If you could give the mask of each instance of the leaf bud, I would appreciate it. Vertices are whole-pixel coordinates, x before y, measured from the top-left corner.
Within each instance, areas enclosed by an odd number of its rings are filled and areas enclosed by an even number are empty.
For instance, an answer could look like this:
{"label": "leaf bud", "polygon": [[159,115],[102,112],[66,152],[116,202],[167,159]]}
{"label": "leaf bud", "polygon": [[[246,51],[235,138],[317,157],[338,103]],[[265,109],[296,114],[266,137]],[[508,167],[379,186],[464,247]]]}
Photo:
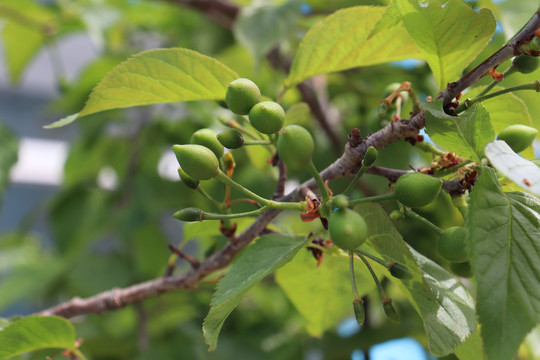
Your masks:
{"label": "leaf bud", "polygon": [[243,146],[245,142],[245,140],[241,132],[235,129],[229,129],[222,132],[217,135],[217,140],[225,147],[231,149],[235,149],[239,148]]}
{"label": "leaf bud", "polygon": [[202,218],[204,213],[201,209],[193,207],[189,207],[176,212],[173,216],[180,221],[189,222],[202,221]]}
{"label": "leaf bud", "polygon": [[199,187],[200,184],[199,181],[191,177],[180,167],[178,167],[178,173],[181,180],[183,184],[184,184],[189,188],[195,190]]}
{"label": "leaf bud", "polygon": [[378,155],[378,151],[372,146],[371,146],[366,150],[362,164],[364,167],[368,168],[374,164],[377,159]]}

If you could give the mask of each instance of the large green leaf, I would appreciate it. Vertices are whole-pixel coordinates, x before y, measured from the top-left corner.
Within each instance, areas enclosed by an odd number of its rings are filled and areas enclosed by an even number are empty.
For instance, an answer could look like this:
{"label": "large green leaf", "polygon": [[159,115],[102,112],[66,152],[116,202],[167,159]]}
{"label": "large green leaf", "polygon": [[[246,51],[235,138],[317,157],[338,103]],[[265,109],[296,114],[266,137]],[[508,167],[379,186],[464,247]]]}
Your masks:
{"label": "large green leaf", "polygon": [[480,162],[483,155],[485,146],[495,138],[495,134],[492,127],[488,113],[482,104],[475,104],[460,116],[451,116],[445,113],[442,107],[442,99],[437,101],[421,104],[422,109],[425,110],[426,122],[426,131],[434,142],[446,150],[455,153],[473,161]]}
{"label": "large green leaf", "polygon": [[497,140],[487,145],[485,151],[486,156],[494,167],[520,187],[540,197],[540,169],[535,163],[524,158],[515,153],[504,141]]}
{"label": "large green leaf", "polygon": [[[349,263],[348,258],[335,253],[326,253],[323,261],[319,267],[311,252],[302,251],[290,262],[276,272],[276,280],[298,311],[305,318],[307,330],[312,336],[322,336],[324,331],[334,327],[347,315],[353,313]],[[357,284],[360,295],[368,293],[375,286],[365,265],[359,263],[355,268]]]}
{"label": "large green leaf", "polygon": [[377,32],[371,33],[385,11],[385,7],[358,6],[335,12],[311,28],[302,41],[294,58],[289,76],[284,83],[289,87],[317,74],[334,72],[351,68],[378,64],[412,58],[423,58],[421,53],[401,23],[390,28],[384,28]]}
{"label": "large green leaf", "polygon": [[0,150],[0,199],[7,183],[9,179],[9,172],[12,166],[16,163],[18,156],[18,141],[14,134],[0,123],[0,144],[2,144]]}
{"label": "large green leaf", "polygon": [[468,5],[460,0],[454,0],[444,1],[444,7],[440,0],[433,0],[423,3],[417,0],[397,0],[397,4],[402,16],[402,20],[408,32],[421,50],[431,69],[441,89],[445,87],[448,82],[457,80],[466,66],[472,62],[489,41],[495,30],[496,22],[490,10],[482,9],[477,13]]}
{"label": "large green leaf", "polygon": [[485,351],[489,359],[497,360],[512,359],[524,337],[540,320],[540,236],[540,200],[524,192],[503,193],[494,170],[485,167],[471,194],[468,221],[469,234],[472,246],[472,265],[477,281],[477,305],[479,321],[482,327],[482,335]]}
{"label": "large green leaf", "polygon": [[307,240],[305,237],[293,237],[275,234],[270,234],[261,237],[240,256],[233,264],[228,272],[220,281],[211,303],[211,308],[203,323],[203,332],[206,343],[210,346],[210,350],[215,350],[220,330],[225,320],[251,288],[265,277],[285,264],[303,247]]}
{"label": "large green leaf", "polygon": [[291,32],[292,27],[296,24],[300,14],[298,1],[292,0],[280,5],[270,2],[254,2],[249,6],[242,8],[240,15],[234,25],[234,33],[239,42],[246,46],[255,58],[259,59],[263,58],[270,49],[278,44],[285,39]]}
{"label": "large green leaf", "polygon": [[103,80],[94,88],[85,106],[77,117],[80,117],[106,110],[161,103],[201,100],[212,100],[225,99],[226,85],[239,76],[235,72],[216,60],[191,50],[178,48],[145,51],[120,64],[107,74]]}
{"label": "large green leaf", "polygon": [[368,229],[369,235],[368,242],[375,251],[387,261],[395,261],[407,267],[413,274],[413,279],[401,280],[391,277],[389,279],[402,289],[422,318],[431,351],[436,357],[452,353],[457,346],[465,341],[476,329],[476,320],[473,300],[464,286],[452,275],[432,261],[408,247],[385,212],[378,204],[369,203],[360,205],[355,209],[363,216],[369,225]]}
{"label": "large green leaf", "polygon": [[33,316],[13,321],[7,326],[0,330],[0,359],[7,359],[20,354],[41,349],[67,349],[72,350],[75,354],[84,359],[84,356],[79,352],[75,346],[75,342],[76,338],[74,329],[70,322],[61,317],[51,316],[46,317],[42,316]]}

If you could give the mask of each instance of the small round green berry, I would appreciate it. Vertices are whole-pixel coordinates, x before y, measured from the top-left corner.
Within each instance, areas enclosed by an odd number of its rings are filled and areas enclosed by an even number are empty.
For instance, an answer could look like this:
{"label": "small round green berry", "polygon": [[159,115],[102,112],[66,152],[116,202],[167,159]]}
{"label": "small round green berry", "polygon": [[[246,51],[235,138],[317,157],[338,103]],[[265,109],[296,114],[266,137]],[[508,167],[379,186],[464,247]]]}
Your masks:
{"label": "small round green berry", "polygon": [[245,142],[245,140],[241,132],[235,129],[227,129],[217,135],[217,139],[221,144],[227,148],[231,149],[235,149],[239,148],[243,146]]}
{"label": "small round green berry", "polygon": [[540,59],[535,56],[525,55],[521,55],[513,58],[512,64],[517,70],[519,72],[524,74],[528,74],[533,72],[537,69],[540,64]]}
{"label": "small round green berry", "polygon": [[338,208],[341,209],[347,208],[349,205],[349,198],[345,195],[341,194],[334,197],[333,198],[333,205]]}
{"label": "small round green berry", "polygon": [[446,259],[452,262],[461,263],[469,260],[470,258],[469,254],[467,250],[467,229],[463,227],[452,227],[443,231],[439,240],[438,248],[439,250],[439,254]]}
{"label": "small round green berry", "polygon": [[397,181],[394,187],[394,192],[397,200],[406,206],[411,207],[422,207],[432,202],[438,195],[442,187],[442,180],[433,177],[422,173],[408,173],[401,176]]}
{"label": "small round green berry", "polygon": [[287,125],[280,133],[277,146],[279,155],[280,157],[290,170],[299,170],[305,168],[310,161],[311,163],[314,150],[314,142],[312,137],[308,130],[298,125]]}
{"label": "small round green berry", "polygon": [[259,89],[255,83],[248,79],[243,78],[239,78],[228,84],[226,95],[226,102],[230,110],[234,113],[240,115],[246,115],[250,112],[251,108],[261,100],[261,94]]}
{"label": "small round green berry", "polygon": [[538,133],[537,129],[525,125],[519,124],[515,124],[509,126],[503,130],[498,134],[497,139],[505,141],[516,153],[524,150],[531,145]]}
{"label": "small round green berry", "polygon": [[219,171],[219,162],[213,151],[202,145],[191,144],[189,145],[174,145],[173,150],[181,167],[188,175],[197,180],[207,180],[216,176]]}
{"label": "small round green berry", "polygon": [[188,222],[202,221],[203,212],[201,209],[192,207],[188,207],[177,212],[173,215],[175,218],[181,221]]}
{"label": "small round green berry", "polygon": [[285,112],[281,105],[272,101],[263,101],[253,106],[249,113],[249,120],[252,126],[261,133],[268,134],[273,134],[277,132],[282,128],[285,121]]}
{"label": "small round green berry", "polygon": [[214,130],[208,128],[204,128],[199,130],[192,134],[190,141],[191,144],[196,144],[204,146],[212,150],[218,159],[222,157],[224,152],[224,148],[222,144],[218,141],[217,137],[217,132]]}
{"label": "small round green berry", "polygon": [[200,185],[199,181],[191,177],[180,167],[178,167],[178,173],[181,180],[183,184],[184,184],[189,188],[195,190],[200,186]]}
{"label": "small round green berry", "polygon": [[344,250],[352,250],[362,245],[367,240],[367,225],[363,217],[356,212],[347,208],[340,209],[332,213],[329,220],[329,232],[332,240],[335,245]]}

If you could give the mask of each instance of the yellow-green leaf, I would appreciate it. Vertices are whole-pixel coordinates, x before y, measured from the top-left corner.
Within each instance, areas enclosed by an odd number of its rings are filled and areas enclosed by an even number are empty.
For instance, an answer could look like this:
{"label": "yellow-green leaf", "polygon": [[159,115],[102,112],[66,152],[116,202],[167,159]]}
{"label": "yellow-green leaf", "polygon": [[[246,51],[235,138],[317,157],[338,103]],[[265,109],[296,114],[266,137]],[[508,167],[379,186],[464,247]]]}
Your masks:
{"label": "yellow-green leaf", "polygon": [[179,48],[171,48],[146,51],[138,54],[120,64],[107,74],[103,80],[94,88],[85,106],[79,114],[79,117],[107,110],[160,103],[201,100],[215,100],[224,99],[227,84],[239,76],[236,73],[215,59],[206,56],[191,50]]}
{"label": "yellow-green leaf", "polygon": [[285,82],[286,86],[292,86],[314,75],[339,71],[356,67],[372,65],[412,58],[423,58],[422,54],[401,23],[392,27],[372,32],[385,12],[386,7],[358,6],[338,11],[313,26],[302,41],[293,62],[289,76]]}

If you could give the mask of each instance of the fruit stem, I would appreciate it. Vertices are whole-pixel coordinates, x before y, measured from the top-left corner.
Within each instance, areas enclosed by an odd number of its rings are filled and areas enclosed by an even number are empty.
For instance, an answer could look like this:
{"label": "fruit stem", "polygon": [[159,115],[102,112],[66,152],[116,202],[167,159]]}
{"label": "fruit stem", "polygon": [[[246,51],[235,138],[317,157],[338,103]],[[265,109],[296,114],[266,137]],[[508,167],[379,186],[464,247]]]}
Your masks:
{"label": "fruit stem", "polygon": [[381,201],[394,199],[395,197],[395,193],[391,192],[393,193],[384,194],[370,197],[366,197],[354,200],[349,201],[349,206],[354,206],[362,203],[371,202]]}
{"label": "fruit stem", "polygon": [[425,225],[427,226],[440,236],[442,234],[443,230],[425,218],[419,215],[413,211],[408,209],[404,209],[404,214],[409,217],[417,220],[421,222]]}
{"label": "fruit stem", "polygon": [[540,80],[535,80],[535,81],[507,88],[485,95],[480,96],[470,99],[468,99],[464,102],[456,109],[456,113],[462,112],[468,108],[475,103],[487,100],[494,97],[502,95],[507,93],[516,91],[521,90],[534,90],[538,92],[540,91]]}
{"label": "fruit stem", "polygon": [[222,208],[224,204],[220,202],[215,199],[210,195],[200,186],[196,189],[203,197],[204,197],[210,201],[220,209]]}
{"label": "fruit stem", "polygon": [[222,214],[216,213],[202,212],[201,216],[201,220],[225,220],[238,218],[243,217],[247,217],[259,215],[270,209],[266,205],[256,210],[240,213],[234,213]]}
{"label": "fruit stem", "polygon": [[504,80],[509,76],[517,71],[517,69],[514,65],[513,63],[504,71],[502,80],[498,81],[494,80],[476,96],[482,96],[486,94],[495,86]]}
{"label": "fruit stem", "polygon": [[264,140],[245,140],[244,146],[245,145],[271,145],[272,143],[272,141],[268,139]]}
{"label": "fruit stem", "polygon": [[343,194],[348,195],[352,191],[359,180],[365,173],[367,171],[367,167],[363,166],[361,168],[356,174],[352,181],[343,192]]}
{"label": "fruit stem", "polygon": [[433,143],[432,143],[424,141],[420,142],[416,142],[414,146],[419,149],[425,152],[428,152],[438,156],[444,155],[446,152],[442,150],[437,148]]}
{"label": "fruit stem", "polygon": [[368,269],[377,287],[381,297],[383,300],[387,298],[388,298],[386,293],[378,279],[372,268],[367,260],[362,254],[357,252],[357,254],[364,263],[365,265]]}
{"label": "fruit stem", "polygon": [[217,116],[218,121],[219,121],[224,125],[235,129],[250,137],[254,139],[258,139],[258,136],[253,133],[238,123],[236,120],[232,119],[228,119],[223,116],[219,115],[221,116]]}
{"label": "fruit stem", "polygon": [[312,176],[314,178],[321,193],[323,203],[325,203],[329,202],[330,198],[330,196],[326,187],[320,175],[313,162],[314,161],[310,161],[307,165],[307,169],[308,171]]}
{"label": "fruit stem", "polygon": [[228,177],[227,175],[220,170],[215,178],[219,181],[242,193],[248,197],[258,202],[265,209],[263,212],[270,209],[291,210],[306,211],[306,202],[278,202],[269,200],[262,197],[252,192]]}
{"label": "fruit stem", "polygon": [[367,257],[376,262],[384,266],[384,267],[388,267],[389,263],[365,251],[359,249],[355,249],[354,252],[356,252],[359,256],[361,255]]}
{"label": "fruit stem", "polygon": [[349,263],[351,284],[354,300],[361,299],[360,295],[359,295],[356,283],[354,267],[354,253],[351,249],[351,251],[349,251]]}

